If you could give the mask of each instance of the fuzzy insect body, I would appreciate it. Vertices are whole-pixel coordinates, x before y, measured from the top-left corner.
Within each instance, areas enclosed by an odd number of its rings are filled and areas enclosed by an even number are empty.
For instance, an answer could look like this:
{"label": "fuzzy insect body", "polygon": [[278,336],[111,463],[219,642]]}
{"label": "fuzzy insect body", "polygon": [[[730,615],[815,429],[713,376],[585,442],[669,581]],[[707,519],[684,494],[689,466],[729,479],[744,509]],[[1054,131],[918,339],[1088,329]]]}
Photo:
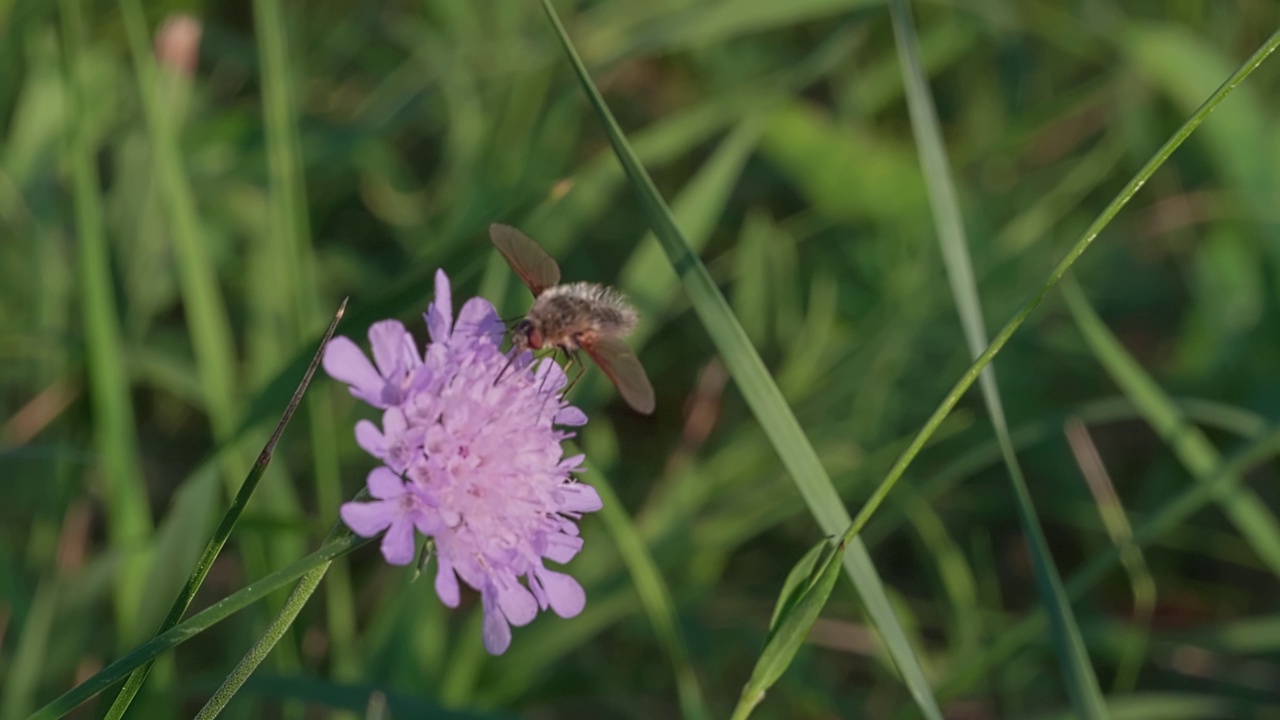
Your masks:
{"label": "fuzzy insect body", "polygon": [[550,287],[538,295],[533,306],[513,332],[513,341],[520,349],[549,347],[571,352],[602,337],[624,338],[632,332],[637,322],[637,314],[622,294],[612,288],[595,283],[577,282]]}
{"label": "fuzzy insect body", "polygon": [[605,373],[631,407],[644,414],[652,414],[656,403],[653,389],[639,360],[623,339],[633,331],[637,321],[636,312],[622,294],[610,287],[588,282],[560,284],[560,271],[557,263],[529,237],[509,226],[495,224],[490,226],[490,236],[495,246],[534,294],[535,301],[528,313],[512,330],[512,344],[518,351],[554,348],[575,357],[578,349],[585,351]]}

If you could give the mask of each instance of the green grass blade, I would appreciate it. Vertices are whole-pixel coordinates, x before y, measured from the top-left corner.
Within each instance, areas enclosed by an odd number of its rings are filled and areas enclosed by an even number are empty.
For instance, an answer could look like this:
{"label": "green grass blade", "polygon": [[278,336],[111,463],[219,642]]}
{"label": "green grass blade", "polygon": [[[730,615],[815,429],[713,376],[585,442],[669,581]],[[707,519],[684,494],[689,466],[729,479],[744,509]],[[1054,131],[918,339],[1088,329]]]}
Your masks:
{"label": "green grass blade", "polygon": [[[1063,288],[1068,307],[1090,348],[1112,378],[1135,403],[1156,433],[1170,445],[1181,463],[1201,485],[1212,482],[1214,473],[1222,464],[1221,456],[1203,431],[1196,427],[1111,333],[1089,304],[1080,288],[1073,282],[1066,282]],[[1280,577],[1280,524],[1261,498],[1250,488],[1236,481],[1214,492],[1214,499],[1257,555],[1273,573]]]}
{"label": "green grass blade", "polygon": [[764,698],[767,691],[783,674],[804,642],[828,599],[840,574],[840,564],[836,561],[843,549],[824,538],[800,560],[790,573],[782,589],[770,623],[770,629],[765,646],[758,658],[751,675],[731,716],[732,720],[745,720]]}
{"label": "green grass blade", "polygon": [[[695,252],[706,244],[724,211],[732,191],[741,176],[742,170],[755,147],[763,128],[762,117],[750,116],[737,124],[683,189],[672,205],[672,211],[680,226],[687,229],[685,236]],[[676,280],[665,272],[668,262],[660,246],[648,242],[651,232],[641,242],[620,274],[619,283],[642,311],[655,315],[676,297]],[[641,325],[633,336],[632,342],[642,345],[654,329],[654,325]]]}
{"label": "green grass blade", "polygon": [[[1177,692],[1158,693],[1148,692],[1113,698],[1108,704],[1108,710],[1115,720],[1208,720],[1218,718],[1224,719],[1238,717],[1241,711],[1228,696]],[[1062,712],[1049,715],[1037,715],[1032,720],[1074,720],[1077,716],[1070,712]]]}
{"label": "green grass blade", "polygon": [[[271,436],[245,479],[172,606],[157,633],[162,633],[175,626],[181,619],[229,537],[272,459],[276,444],[299,404],[323,356],[323,352],[345,310],[345,300],[333,318],[309,366]],[[150,661],[132,672],[107,713],[108,720],[117,720],[122,717],[145,680],[152,666]]]}
{"label": "green grass blade", "polygon": [[0,685],[0,718],[17,718],[25,716],[35,704],[35,699],[45,663],[57,631],[57,616],[62,580],[57,575],[57,571],[51,571],[37,586],[32,597],[32,610],[18,631],[8,661],[9,668]]}
{"label": "green grass blade", "polygon": [[1111,221],[1155,172],[1225,98],[1257,68],[1280,44],[1280,31],[1276,31],[1226,80],[1148,161],[1120,191],[1089,226],[1051,273],[1044,284],[996,335],[992,342],[956,383],[900,456],[884,479],[858,513],[847,535],[857,535],[881,505],[895,484],[901,479],[907,468],[975,381],[980,373],[1003,348],[1012,336]]}
{"label": "green grass blade", "polygon": [[768,0],[729,0],[713,3],[689,3],[686,8],[637,23],[626,17],[624,27],[617,24],[600,28],[583,42],[594,57],[601,57],[602,63],[611,64],[622,56],[676,52],[693,48],[714,47],[748,34],[788,27],[853,12],[881,4],[885,0],[794,0],[790,2],[772,2]]}
{"label": "green grass blade", "polygon": [[1125,641],[1113,684],[1113,692],[1132,692],[1137,688],[1138,674],[1146,658],[1157,595],[1157,586],[1141,549],[1133,540],[1132,528],[1106,467],[1084,423],[1078,418],[1072,417],[1065,423],[1064,432],[1083,476],[1088,485],[1108,535],[1119,554],[1121,562],[1129,579],[1133,602],[1132,626],[1135,631],[1130,639]]}
{"label": "green grass blade", "polygon": [[[652,228],[682,282],[694,308],[742,393],[824,533],[837,534],[849,526],[849,516],[809,441],[705,266],[689,247],[660,194],[634,154],[569,39],[549,0],[542,0],[544,8],[627,175],[638,194]],[[857,540],[848,543],[844,565],[918,706],[930,718],[941,718],[922,668],[895,614],[864,545]]]}
{"label": "green grass blade", "polygon": [[[231,400],[240,396],[236,390],[234,348],[230,326],[216,277],[214,264],[203,239],[193,191],[184,171],[176,135],[162,89],[166,80],[151,54],[143,10],[138,0],[120,0],[121,13],[128,36],[144,112],[154,146],[155,170],[171,226],[183,297],[206,404],[216,435],[227,438],[234,432],[236,418]],[[238,465],[234,472],[238,475],[246,462]]]}
{"label": "green grass blade", "polygon": [[[1140,547],[1171,531],[1204,507],[1219,494],[1229,491],[1231,487],[1241,482],[1243,475],[1265,461],[1280,454],[1280,425],[1274,425],[1259,434],[1251,444],[1228,459],[1214,471],[1208,482],[1197,484],[1171,500],[1137,526],[1133,534],[1133,543]],[[949,697],[984,680],[994,667],[1010,658],[1019,650],[1042,636],[1046,629],[1046,616],[1038,610],[1004,632],[991,643],[988,652],[962,667],[956,675],[945,681],[939,689],[940,696]],[[1111,546],[1074,575],[1065,585],[1069,597],[1078,598],[1100,581],[1123,559],[1119,547]]]}
{"label": "green grass blade", "polygon": [[644,609],[666,649],[671,661],[684,718],[710,718],[699,682],[691,662],[670,592],[644,542],[612,488],[599,472],[588,465],[593,487],[601,496],[603,504],[600,516],[630,574]]}
{"label": "green grass blade", "polygon": [[102,198],[96,175],[96,144],[90,135],[90,112],[83,106],[85,91],[80,48],[85,39],[79,0],[64,0],[60,5],[64,45],[69,126],[69,146],[75,226],[81,244],[78,253],[89,385],[94,421],[95,448],[102,460],[103,502],[107,511],[107,529],[112,545],[121,555],[114,585],[116,631],[118,642],[133,642],[138,634],[139,609],[152,554],[147,545],[153,530],[136,433],[135,415],[130,396],[131,380],[124,364],[121,332],[113,290]]}
{"label": "green grass blade", "polygon": [[[196,202],[196,196],[186,172],[174,118],[165,102],[180,79],[161,71],[152,54],[143,7],[139,0],[118,0],[150,140],[157,186],[170,230],[182,297],[182,307],[195,357],[203,401],[216,440],[226,445],[219,453],[219,466],[228,497],[234,497],[244,469],[252,464],[252,458],[236,437],[239,429],[242,393],[237,374],[236,351],[227,306],[224,301]],[[262,575],[269,571],[268,545],[261,536],[247,535],[238,547],[250,575]],[[302,516],[288,485],[268,485],[266,493],[279,514]],[[293,537],[272,535],[272,544],[297,544]],[[288,550],[282,550],[276,559],[289,557]]]}
{"label": "green grass blade", "polygon": [[[338,556],[335,556],[315,565],[303,575],[281,608],[263,633],[206,703],[196,716],[196,720],[210,720],[217,717],[270,652],[285,635]],[[325,539],[324,547],[354,538],[353,533],[339,520]]]}
{"label": "green grass blade", "polygon": [[252,583],[138,647],[88,678],[34,713],[29,720],[49,720],[63,716],[84,702],[126,677],[128,673],[182,643],[191,639],[240,610],[263,598],[287,584],[372,540],[347,533],[338,537],[311,554]]}
{"label": "green grass blade", "polygon": [[[921,63],[918,39],[906,0],[892,0],[889,4],[910,116],[946,270],[971,356],[978,358],[989,343],[950,164],[945,149],[935,107]],[[993,364],[988,365],[980,374],[979,382],[1014,493],[1018,518],[1026,537],[1040,599],[1052,620],[1053,642],[1072,704],[1081,718],[1107,718],[1104,698],[1056,567],[1011,440]]]}
{"label": "green grass blade", "polygon": [[[1192,115],[1120,191],[1086,230],[1051,273],[1046,283],[1000,331],[991,344],[961,378],[910,443],[857,515],[845,537],[851,537],[861,532],[913,460],[985,367],[1004,346],[1020,326],[1110,222],[1155,172],[1225,98],[1280,46],[1280,30],[1272,34]],[[1024,621],[1003,636],[988,658],[966,665],[958,678],[953,678],[944,689],[967,686],[981,677],[997,659],[1006,658],[1016,649],[1044,631],[1044,616],[1037,614]],[[1097,581],[1097,577],[1082,572],[1066,587],[1070,596]],[[1110,567],[1103,558],[1088,567],[1089,573],[1100,574]],[[1187,501],[1177,512],[1187,512],[1193,501]],[[1118,557],[1113,554],[1107,556],[1113,563]],[[1175,514],[1170,510],[1165,519]]]}
{"label": "green grass blade", "polygon": [[[277,268],[282,300],[280,307],[292,307],[282,322],[294,331],[292,341],[278,344],[276,351],[287,357],[293,353],[293,343],[309,334],[317,321],[316,261],[310,241],[304,175],[296,108],[298,93],[291,66],[284,8],[279,0],[257,0],[253,3],[257,44],[260,56],[269,178],[269,233],[266,239],[272,267]],[[337,431],[331,393],[314,393],[307,400],[318,514],[322,518],[336,518],[342,497],[337,448]],[[342,560],[333,562],[325,588],[325,606],[333,678],[348,682],[358,677],[359,656],[355,651],[354,600],[348,565]],[[276,314],[280,309],[262,308],[263,313]]]}

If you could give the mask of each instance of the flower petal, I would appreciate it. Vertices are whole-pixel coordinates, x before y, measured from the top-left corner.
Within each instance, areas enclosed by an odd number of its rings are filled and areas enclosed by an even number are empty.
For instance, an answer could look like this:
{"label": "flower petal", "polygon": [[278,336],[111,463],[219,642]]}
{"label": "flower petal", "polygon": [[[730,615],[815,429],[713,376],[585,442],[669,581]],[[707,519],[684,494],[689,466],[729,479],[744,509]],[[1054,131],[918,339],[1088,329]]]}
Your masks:
{"label": "flower petal", "polygon": [[503,613],[487,599],[487,596],[482,596],[484,609],[483,640],[486,650],[493,655],[500,655],[509,647],[511,639],[510,627]]}
{"label": "flower petal", "polygon": [[436,343],[447,343],[451,338],[452,315],[451,292],[449,279],[442,270],[437,270],[435,277],[435,301],[430,305],[426,314],[426,322],[432,341]]}
{"label": "flower petal", "polygon": [[438,567],[434,584],[437,595],[446,606],[456,609],[460,602],[460,594],[458,582],[453,567],[443,553],[438,553],[437,557]]}
{"label": "flower petal", "polygon": [[373,537],[390,526],[394,518],[393,511],[386,502],[347,502],[340,507],[340,517],[349,528],[358,535],[364,537]]}
{"label": "flower petal", "polygon": [[583,545],[582,538],[561,533],[554,533],[549,537],[544,557],[560,564],[569,562],[581,549]]}
{"label": "flower petal", "polygon": [[575,406],[568,405],[560,408],[557,412],[554,419],[554,424],[573,427],[585,425],[588,420],[587,415],[580,409]]}
{"label": "flower petal", "polygon": [[592,487],[581,482],[568,483],[561,488],[561,493],[563,501],[559,509],[563,512],[594,512],[602,509],[603,503],[597,491]]}
{"label": "flower petal", "polygon": [[383,424],[386,434],[393,436],[398,436],[404,434],[408,428],[408,422],[403,410],[396,407],[388,409],[383,416]]}
{"label": "flower petal", "polygon": [[403,324],[397,320],[382,320],[370,326],[368,333],[375,364],[382,377],[386,380],[391,380],[407,370],[404,351],[406,338],[408,338],[412,349],[412,341]]}
{"label": "flower petal", "polygon": [[343,335],[331,339],[326,347],[322,363],[325,370],[331,377],[350,386],[352,394],[367,401],[370,397],[379,398],[384,384],[384,380],[364,353],[353,341]]}
{"label": "flower petal", "polygon": [[387,447],[385,437],[375,424],[368,420],[360,420],[355,427],[355,435],[357,443],[360,447],[371,455],[379,459],[385,459]]}
{"label": "flower petal", "polygon": [[584,591],[580,584],[571,576],[542,568],[536,568],[535,572],[537,580],[542,585],[553,611],[562,618],[568,618],[576,616],[584,609],[586,600]]}
{"label": "flower petal", "polygon": [[505,327],[492,304],[483,298],[475,297],[463,304],[454,327],[454,334],[459,336],[464,343],[485,342],[499,345],[505,332]]}
{"label": "flower petal", "polygon": [[511,579],[495,583],[496,600],[503,613],[511,624],[517,626],[522,626],[527,624],[535,618],[538,610],[538,604],[532,593],[512,577]]}
{"label": "flower petal", "polygon": [[539,362],[535,370],[535,379],[541,392],[555,394],[567,384],[567,378],[562,366],[550,357],[546,357]]}
{"label": "flower petal", "polygon": [[393,521],[383,538],[381,545],[382,554],[388,563],[394,565],[406,565],[413,561],[415,554],[415,538],[412,524],[405,516],[400,516]]}
{"label": "flower petal", "polygon": [[384,466],[379,466],[371,471],[367,478],[367,486],[371,495],[380,500],[386,500],[400,497],[406,493],[404,482],[396,473]]}

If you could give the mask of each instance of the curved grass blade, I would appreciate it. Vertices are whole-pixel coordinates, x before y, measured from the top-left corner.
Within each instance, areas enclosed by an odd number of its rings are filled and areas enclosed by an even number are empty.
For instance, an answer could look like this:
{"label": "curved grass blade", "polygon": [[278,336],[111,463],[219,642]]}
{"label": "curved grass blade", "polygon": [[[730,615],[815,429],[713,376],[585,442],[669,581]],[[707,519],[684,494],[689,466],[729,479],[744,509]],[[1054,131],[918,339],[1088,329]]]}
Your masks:
{"label": "curved grass blade", "polygon": [[[152,166],[172,245],[183,309],[200,384],[200,402],[209,419],[215,441],[222,445],[216,458],[229,497],[236,495],[239,479],[253,458],[237,438],[242,417],[241,390],[237,378],[236,344],[223,295],[196,199],[196,194],[184,164],[177,121],[166,104],[174,79],[160,71],[148,40],[146,17],[139,0],[118,0],[119,7],[151,148]],[[262,537],[246,536],[237,548],[250,575],[264,575],[271,569],[271,555],[279,559],[296,556],[302,545],[289,536],[277,536],[269,543]],[[281,515],[303,516],[290,485],[277,483],[264,489]]]}
{"label": "curved grass blade", "polygon": [[[891,0],[889,5],[911,121],[947,275],[971,354],[976,360],[989,343],[949,161],[945,149],[935,107],[921,63],[918,40],[907,0]],[[1105,701],[1042,528],[1011,439],[992,363],[983,369],[978,379],[1014,493],[1018,518],[1026,540],[1040,598],[1052,621],[1053,643],[1073,707],[1082,718],[1107,718]]]}
{"label": "curved grass blade", "polygon": [[[1014,429],[1011,436],[1017,448],[1029,447],[1056,436],[1070,418],[1078,418],[1088,426],[1138,419],[1142,416],[1132,402],[1122,396],[1098,398],[1080,403],[1067,412],[1048,415],[1025,423]],[[1221,402],[1182,397],[1174,399],[1179,408],[1198,423],[1252,440],[1266,432],[1268,428],[1265,418],[1250,411]],[[1000,461],[1000,452],[994,441],[979,441],[957,456],[918,488],[924,502],[940,497],[968,478]],[[864,536],[872,546],[893,534],[905,518],[907,508],[892,506],[882,511],[875,525],[864,530]]]}
{"label": "curved grass blade", "polygon": [[600,516],[632,578],[644,609],[666,649],[672,663],[683,716],[687,718],[710,718],[698,679],[690,661],[685,641],[679,627],[678,619],[670,593],[645,543],[610,486],[589,463],[588,469],[594,479],[593,486],[601,496],[603,505]]}
{"label": "curved grass blade", "polygon": [[[288,630],[338,556],[334,555],[316,564],[301,577],[281,608],[263,633],[202,708],[196,716],[196,720],[210,720],[217,717]],[[325,547],[354,537],[349,528],[339,520],[325,539]]]}
{"label": "curved grass blade", "polygon": [[[1132,542],[1140,547],[1169,532],[1203,508],[1219,494],[1225,492],[1242,481],[1242,476],[1263,462],[1280,454],[1280,423],[1258,434],[1254,442],[1229,458],[1213,472],[1207,482],[1195,485],[1169,501],[1135,528]],[[990,645],[986,654],[974,658],[940,686],[938,695],[948,698],[982,681],[1000,663],[1006,661],[1022,648],[1044,635],[1046,618],[1039,609],[1004,632]],[[1104,578],[1122,560],[1119,548],[1113,545],[1074,575],[1066,584],[1068,597],[1078,598]]]}
{"label": "curved grass blade", "polygon": [[[1064,282],[1063,290],[1067,305],[1093,353],[1112,378],[1140,409],[1148,423],[1172,448],[1176,456],[1199,484],[1210,482],[1216,469],[1222,465],[1222,458],[1208,437],[1188,418],[1124,348],[1097,315],[1076,283]],[[1280,577],[1280,524],[1261,498],[1250,487],[1237,483],[1214,492],[1214,499],[1257,555],[1273,573]]]}
{"label": "curved grass blade", "polygon": [[[325,349],[345,311],[347,301],[344,299],[331,321],[311,362],[274,430],[227,510],[161,625],[157,634],[167,631],[178,623],[221,551],[271,461],[276,444],[297,408],[322,358]],[[106,715],[107,720],[117,720],[122,717],[145,680],[153,664],[149,661],[131,673]]]}
{"label": "curved grass blade", "polygon": [[[33,714],[29,720],[48,720],[61,717],[100,692],[126,677],[128,673],[182,643],[191,639],[230,616],[316,568],[369,542],[373,538],[363,538],[347,532],[339,534],[330,542],[311,554],[254,582],[148,641],[83,681]],[[346,528],[339,522],[335,529]]]}
{"label": "curved grass blade", "polygon": [[106,234],[102,194],[97,180],[96,147],[85,102],[83,62],[79,51],[85,40],[80,0],[64,0],[60,5],[65,62],[73,207],[79,244],[77,255],[83,295],[82,308],[95,446],[102,459],[103,497],[111,546],[122,551],[119,572],[115,575],[113,594],[117,637],[124,642],[135,642],[146,577],[154,554],[147,544],[154,532],[141,465],[128,373],[124,365],[120,323],[112,288],[110,253]]}
{"label": "curved grass blade", "polygon": [[[629,145],[569,39],[549,0],[543,0],[543,7],[591,103],[620,162],[639,197],[652,228],[682,282],[694,308],[746,400],[824,533],[842,533],[849,525],[849,515],[802,429],[707,269],[686,242],[668,207]],[[914,699],[928,718],[942,718],[918,659],[892,609],[882,583],[861,540],[848,538],[843,563]]]}
{"label": "curved grass blade", "polygon": [[[310,239],[301,140],[298,132],[297,105],[299,93],[291,71],[285,13],[280,0],[256,0],[253,4],[255,33],[260,59],[266,148],[268,157],[270,241],[260,244],[272,267],[279,269],[275,291],[280,301],[256,303],[256,312],[267,317],[269,326],[290,328],[292,332],[268,339],[285,358],[292,350],[293,342],[310,334],[310,329],[319,319],[316,261]],[[342,498],[337,451],[338,434],[331,393],[319,393],[307,398],[309,431],[318,515],[322,517],[337,517]],[[330,646],[331,674],[336,680],[351,681],[359,675],[359,655],[355,650],[355,605],[348,566],[342,560],[334,563],[325,591],[326,622]]]}
{"label": "curved grass blade", "polygon": [[789,574],[781,591],[771,619],[768,637],[751,675],[731,716],[732,720],[745,720],[764,698],[766,692],[783,674],[800,648],[830,595],[839,576],[840,565],[837,561],[844,547],[825,538],[806,553]]}
{"label": "curved grass blade", "polygon": [[[1172,153],[1198,128],[1215,108],[1280,46],[1280,31],[1276,31],[1210,96],[1119,192],[1082,235],[1051,273],[1046,283],[1001,330],[987,349],[960,379],[921,429],[858,514],[848,532],[850,536],[859,533],[879,507],[915,457],[976,379],[982,368],[992,360],[1031,313],[1110,222]],[[995,662],[1008,657],[1017,649],[1044,631],[1044,615],[1035,614],[1010,630],[997,642],[987,657],[966,665],[959,676],[951,679],[940,691],[945,694],[970,685],[983,676]],[[1113,552],[1096,560],[1067,585],[1068,596],[1074,596],[1097,581],[1118,559],[1118,554]],[[1180,505],[1167,507],[1160,517],[1162,522],[1194,511],[1209,496],[1192,492],[1180,498]],[[1214,487],[1230,481],[1230,475],[1218,473],[1213,482],[1201,487]],[[1144,526],[1150,528],[1162,527],[1153,521]],[[1135,535],[1146,539],[1140,530]]]}
{"label": "curved grass blade", "polygon": [[848,532],[848,537],[860,533],[919,452],[975,381],[982,370],[1003,348],[1012,336],[1110,222],[1155,172],[1225,98],[1251,74],[1280,44],[1280,31],[1276,31],[1227,79],[1148,161],[1120,191],[1089,226],[1051,273],[1044,284],[997,334],[989,346],[960,378],[902,453],[885,478],[860,510]]}
{"label": "curved grass blade", "polygon": [[1135,631],[1131,640],[1125,640],[1116,669],[1113,692],[1133,692],[1137,686],[1138,674],[1144,661],[1149,644],[1157,596],[1156,584],[1141,548],[1134,542],[1132,528],[1106,467],[1083,421],[1073,416],[1064,423],[1064,432],[1081,473],[1089,487],[1108,535],[1119,554],[1120,560],[1129,578],[1133,601],[1132,626]]}
{"label": "curved grass blade", "polygon": [[[242,412],[234,340],[230,320],[193,189],[183,158],[178,124],[166,102],[173,94],[175,77],[158,67],[149,41],[145,12],[140,0],[118,0],[119,13],[130,51],[138,93],[148,133],[153,173],[173,247],[182,300],[181,304],[199,380],[201,406],[207,413],[215,441],[221,446],[216,457],[227,496],[234,497],[245,467],[252,465],[251,455],[237,434]],[[281,558],[294,557],[302,547],[290,534],[248,535],[237,546],[249,575],[266,575],[272,566],[271,557]],[[303,516],[291,486],[273,483],[263,490],[281,515]],[[281,664],[297,667],[297,658],[285,658]]]}

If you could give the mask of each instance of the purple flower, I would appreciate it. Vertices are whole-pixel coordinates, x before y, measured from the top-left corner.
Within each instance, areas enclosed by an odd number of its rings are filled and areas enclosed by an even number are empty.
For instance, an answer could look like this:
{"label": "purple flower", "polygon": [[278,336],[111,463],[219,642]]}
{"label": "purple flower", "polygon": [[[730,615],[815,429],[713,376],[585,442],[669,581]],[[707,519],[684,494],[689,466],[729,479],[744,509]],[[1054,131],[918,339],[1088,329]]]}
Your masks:
{"label": "purple flower", "polygon": [[344,503],[340,516],[355,533],[369,537],[385,532],[380,549],[388,563],[403,565],[413,561],[419,533],[434,539],[438,564],[434,588],[444,604],[455,608],[460,602],[459,578],[480,592],[484,614],[484,644],[491,654],[503,653],[511,641],[510,625],[523,626],[548,607],[563,618],[577,615],[586,604],[583,589],[572,576],[547,568],[543,562],[568,563],[582,547],[576,520],[603,505],[596,491],[572,478],[582,465],[582,455],[564,458],[561,442],[574,433],[560,428],[585,424],[586,415],[560,398],[567,381],[561,366],[548,359],[535,364],[529,352],[510,358],[499,349],[505,330],[492,305],[479,297],[466,302],[454,320],[448,277],[437,271],[434,300],[424,317],[432,340],[421,355],[402,324],[388,319],[370,327],[373,363],[348,338],[335,338],[326,350],[323,366],[330,375],[348,384],[353,395],[384,411],[381,426],[364,419],[356,425],[357,444],[383,463],[369,474],[367,484],[374,501]]}

